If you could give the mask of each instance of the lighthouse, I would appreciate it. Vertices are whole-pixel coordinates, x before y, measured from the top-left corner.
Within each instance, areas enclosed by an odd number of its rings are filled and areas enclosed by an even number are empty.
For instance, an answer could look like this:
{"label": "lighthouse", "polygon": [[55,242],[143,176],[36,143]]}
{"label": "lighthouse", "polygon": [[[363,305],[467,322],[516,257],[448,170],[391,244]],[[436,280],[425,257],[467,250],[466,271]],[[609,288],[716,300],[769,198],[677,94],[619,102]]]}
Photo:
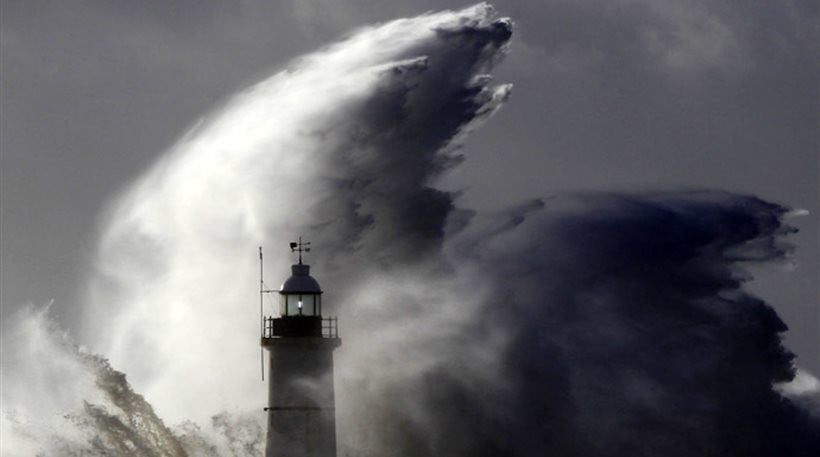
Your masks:
{"label": "lighthouse", "polygon": [[[333,352],[340,344],[337,318],[323,317],[321,285],[310,275],[310,266],[302,262],[302,253],[310,251],[309,244],[300,240],[291,244],[291,250],[298,253],[298,263],[291,266],[291,276],[285,280],[279,290],[266,290],[260,277],[260,312],[262,308],[261,294],[279,292],[278,316],[265,315],[262,311],[261,345],[268,353],[268,403],[265,409],[267,416],[266,457],[336,457],[336,439]],[[262,255],[260,247],[260,276]]]}

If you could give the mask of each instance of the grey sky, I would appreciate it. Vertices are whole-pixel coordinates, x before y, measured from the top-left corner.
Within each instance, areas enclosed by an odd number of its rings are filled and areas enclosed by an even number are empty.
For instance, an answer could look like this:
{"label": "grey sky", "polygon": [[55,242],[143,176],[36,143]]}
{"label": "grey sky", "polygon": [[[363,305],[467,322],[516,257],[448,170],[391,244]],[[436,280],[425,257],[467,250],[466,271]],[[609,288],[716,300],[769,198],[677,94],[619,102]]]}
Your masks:
{"label": "grey sky", "polygon": [[[820,349],[818,202],[817,6],[815,2],[734,2],[622,0],[548,1],[495,1],[496,9],[516,22],[515,40],[506,62],[495,71],[497,80],[514,83],[513,97],[499,113],[467,142],[468,161],[442,185],[467,189],[461,205],[490,208],[532,196],[570,190],[710,187],[755,194],[765,199],[810,210],[813,215],[793,221],[802,231],[796,236],[798,269],[793,273],[766,269],[753,287],[774,305],[791,328],[787,343],[800,356],[797,363],[820,375]],[[465,6],[465,2],[324,0],[318,1],[75,1],[53,2],[3,0],[0,12],[0,150],[2,161],[0,169],[0,298],[3,315],[23,304],[57,300],[54,310],[67,324],[84,293],[86,274],[95,244],[97,219],[113,196],[139,174],[197,119],[238,89],[354,27],[434,9]]]}

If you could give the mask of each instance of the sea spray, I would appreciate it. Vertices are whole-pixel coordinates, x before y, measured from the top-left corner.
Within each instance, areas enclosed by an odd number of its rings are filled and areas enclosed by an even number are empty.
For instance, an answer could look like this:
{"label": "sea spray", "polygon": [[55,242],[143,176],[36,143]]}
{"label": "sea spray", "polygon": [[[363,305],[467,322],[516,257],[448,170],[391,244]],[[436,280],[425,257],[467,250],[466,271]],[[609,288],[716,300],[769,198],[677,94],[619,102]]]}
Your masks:
{"label": "sea spray", "polygon": [[4,335],[4,343],[14,341],[14,357],[4,350],[4,381],[8,379],[8,370],[18,376],[25,376],[28,382],[25,386],[4,384],[2,455],[11,457],[28,455],[61,456],[124,456],[145,457],[228,456],[242,457],[260,455],[263,432],[261,421],[243,414],[218,413],[202,426],[187,421],[169,428],[143,396],[135,392],[122,372],[115,370],[106,359],[75,344],[69,335],[49,316],[50,306],[24,308],[11,316],[16,332],[12,335]]}
{"label": "sea spray", "polygon": [[[287,69],[243,91],[186,136],[151,169],[114,202],[103,227],[82,340],[123,368],[163,415],[173,420],[204,419],[228,404],[244,410],[259,410],[266,395],[254,364],[258,346],[258,317],[254,309],[255,245],[268,242],[270,281],[282,279],[290,262],[284,244],[299,233],[311,239],[317,247],[315,262],[334,262],[335,268],[351,268],[357,260],[342,256],[361,247],[375,258],[394,264],[410,253],[418,253],[424,239],[435,250],[442,237],[440,227],[450,207],[448,195],[429,186],[432,178],[456,161],[459,136],[492,113],[510,90],[507,86],[493,87],[485,74],[503,53],[510,34],[508,21],[495,19],[491,7],[480,5],[460,11],[430,14],[362,29],[344,41],[292,62]],[[375,224],[391,226],[408,237],[400,243],[392,232],[371,229]],[[344,295],[337,293],[328,299],[329,311],[340,306]],[[315,269],[336,292],[329,268]],[[414,215],[415,207],[426,210],[424,219]],[[422,234],[414,228],[428,226]]]}
{"label": "sea spray", "polygon": [[[339,314],[343,346],[338,353],[337,380],[340,452],[346,456],[498,456],[811,455],[820,447],[816,421],[770,388],[793,377],[792,357],[779,340],[785,326],[768,305],[745,292],[742,263],[778,260],[789,251],[779,240],[791,231],[781,220],[788,209],[752,197],[712,191],[620,194],[600,192],[529,201],[498,214],[477,214],[457,207],[457,196],[436,188],[434,180],[463,160],[460,142],[508,98],[509,86],[493,86],[487,73],[505,52],[511,31],[509,20],[496,20],[486,4],[460,11],[431,14],[362,29],[342,42],[292,63],[289,69],[244,91],[191,132],[144,176],[114,202],[104,222],[84,332],[76,337],[124,371],[157,412],[142,407],[130,387],[117,390],[131,400],[115,402],[96,384],[93,370],[69,354],[58,371],[29,366],[23,379],[41,379],[44,410],[59,416],[30,435],[45,450],[53,437],[78,456],[140,447],[143,451],[196,455],[259,455],[264,384],[258,381],[258,324],[255,304],[257,243],[287,242],[301,233],[315,244],[310,261],[327,294],[326,310]],[[23,435],[23,419],[42,412],[20,400],[2,423]],[[269,247],[269,282],[285,277],[290,258]],[[71,379],[55,394],[49,381],[67,372]],[[53,352],[43,339],[34,339],[35,355]],[[27,386],[16,385],[14,398],[24,399]],[[113,376],[111,386],[122,386],[125,377]],[[96,429],[116,423],[116,434]]]}
{"label": "sea spray", "polygon": [[[143,176],[111,202],[100,228],[100,240],[81,331],[73,337],[123,370],[167,423],[207,424],[212,415],[225,409],[260,415],[266,389],[257,377],[258,325],[255,309],[255,245],[270,242],[284,242],[302,233],[321,248],[316,259],[331,290],[328,309],[342,312],[346,296],[359,292],[342,286],[391,264],[397,269],[409,260],[434,260],[443,240],[443,225],[452,206],[450,195],[432,187],[433,179],[460,161],[460,141],[499,107],[511,91],[508,85],[494,86],[487,73],[505,52],[512,26],[508,20],[498,19],[490,6],[482,4],[459,11],[446,11],[363,28],[341,42],[290,63],[287,69],[239,93],[187,134]],[[86,382],[65,395],[72,408],[50,401],[46,392],[44,409],[20,405],[20,417],[39,417],[65,413],[97,419],[82,425],[115,423],[93,398],[104,396],[99,387]],[[270,250],[271,278],[283,277],[289,262],[284,251]],[[125,412],[116,421],[118,426],[141,421]],[[121,429],[123,435],[94,438],[97,449],[107,437],[114,441],[132,432]],[[82,414],[75,411],[84,398],[89,403]],[[27,376],[14,380],[24,385]]]}

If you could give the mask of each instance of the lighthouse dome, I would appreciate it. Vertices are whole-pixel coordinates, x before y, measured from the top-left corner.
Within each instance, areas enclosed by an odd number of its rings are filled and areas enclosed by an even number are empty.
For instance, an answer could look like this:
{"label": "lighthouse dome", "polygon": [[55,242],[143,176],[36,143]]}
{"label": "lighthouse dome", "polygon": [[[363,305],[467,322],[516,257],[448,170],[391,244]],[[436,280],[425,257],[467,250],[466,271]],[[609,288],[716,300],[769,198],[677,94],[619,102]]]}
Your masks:
{"label": "lighthouse dome", "polygon": [[310,269],[309,265],[301,264],[292,265],[292,274],[282,285],[280,289],[280,294],[321,294],[322,292],[318,282],[310,274]]}

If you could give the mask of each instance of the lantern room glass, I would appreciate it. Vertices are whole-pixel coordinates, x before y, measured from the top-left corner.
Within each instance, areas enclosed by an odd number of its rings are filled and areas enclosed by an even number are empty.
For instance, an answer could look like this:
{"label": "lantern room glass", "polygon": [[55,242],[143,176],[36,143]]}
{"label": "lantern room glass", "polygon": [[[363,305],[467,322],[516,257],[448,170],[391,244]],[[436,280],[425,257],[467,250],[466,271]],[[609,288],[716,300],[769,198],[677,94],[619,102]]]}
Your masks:
{"label": "lantern room glass", "polygon": [[299,293],[289,293],[287,294],[280,294],[280,316],[321,316],[321,294]]}

